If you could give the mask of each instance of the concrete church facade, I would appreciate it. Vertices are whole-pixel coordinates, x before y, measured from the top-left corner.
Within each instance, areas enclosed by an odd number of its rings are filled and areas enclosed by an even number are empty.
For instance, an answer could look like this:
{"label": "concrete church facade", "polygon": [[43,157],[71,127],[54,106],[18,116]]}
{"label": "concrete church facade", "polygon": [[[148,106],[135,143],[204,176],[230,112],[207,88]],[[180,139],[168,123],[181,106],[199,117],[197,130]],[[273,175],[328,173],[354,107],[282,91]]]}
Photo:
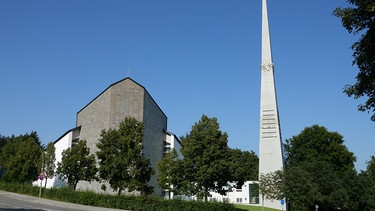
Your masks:
{"label": "concrete church facade", "polygon": [[[96,144],[100,138],[100,134],[103,129],[107,130],[111,128],[114,129],[118,127],[119,123],[129,116],[134,118],[144,123],[143,153],[150,161],[153,168],[157,173],[157,162],[163,158],[164,153],[172,148],[180,149],[180,143],[178,139],[174,134],[167,131],[167,117],[144,87],[128,77],[111,85],[90,102],[77,113],[76,124],[76,128],[69,130],[56,141],[54,142],[56,149],[56,164],[61,161],[61,154],[63,150],[71,147],[79,140],[86,140],[91,153],[98,151]],[[78,183],[77,189],[90,190],[97,192],[104,192],[101,189],[102,184],[98,182],[87,182],[83,181]],[[154,174],[148,184],[156,188],[154,190],[155,195],[161,196],[162,192],[157,185],[156,176]],[[56,187],[63,186],[65,183],[56,177],[47,182],[47,187]],[[107,184],[107,191],[111,190]]]}
{"label": "concrete church facade", "polygon": [[[144,148],[143,153],[150,161],[155,170],[157,163],[163,156],[163,143],[166,139],[167,121],[167,117],[159,107],[144,87],[129,78],[124,79],[111,85],[77,113],[77,121],[76,125],[81,127],[80,140],[87,140],[87,144],[93,154],[98,150],[96,144],[100,136],[100,132],[104,129],[117,128],[120,122],[129,116],[143,122],[145,127],[144,132],[143,144]],[[80,182],[77,187],[79,189],[90,189],[96,191],[101,191],[101,184],[95,183]],[[156,179],[154,175],[150,181],[150,183],[153,187],[157,187]]]}

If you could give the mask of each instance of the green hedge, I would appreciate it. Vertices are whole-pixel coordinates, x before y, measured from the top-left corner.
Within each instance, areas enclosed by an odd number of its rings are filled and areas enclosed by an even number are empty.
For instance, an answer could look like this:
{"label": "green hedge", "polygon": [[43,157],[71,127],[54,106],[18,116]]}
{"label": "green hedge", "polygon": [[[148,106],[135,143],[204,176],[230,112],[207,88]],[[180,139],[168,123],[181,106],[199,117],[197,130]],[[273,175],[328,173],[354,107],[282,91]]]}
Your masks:
{"label": "green hedge", "polygon": [[[199,211],[203,210],[208,211],[231,211],[238,210],[232,204],[215,202],[190,201],[176,200],[164,200],[164,199],[151,196],[144,196],[140,197],[130,196],[105,195],[87,191],[75,191],[70,188],[57,188],[53,189],[42,189],[42,197],[49,199],[86,205],[111,208],[115,208],[136,211],[170,211],[174,210],[185,211]],[[27,184],[12,184],[0,182],[0,189],[7,191],[35,196],[39,196],[39,187],[33,187]]]}

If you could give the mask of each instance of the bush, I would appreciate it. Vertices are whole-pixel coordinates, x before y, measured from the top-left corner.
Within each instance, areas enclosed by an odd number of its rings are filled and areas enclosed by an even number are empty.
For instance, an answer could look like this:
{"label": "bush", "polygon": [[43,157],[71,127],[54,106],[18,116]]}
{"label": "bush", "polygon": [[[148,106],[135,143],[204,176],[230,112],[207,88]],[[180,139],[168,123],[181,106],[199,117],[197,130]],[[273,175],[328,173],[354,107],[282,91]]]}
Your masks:
{"label": "bush", "polygon": [[[203,210],[208,211],[232,211],[236,210],[232,204],[215,202],[190,201],[176,200],[167,200],[151,196],[142,196],[138,197],[132,196],[121,196],[115,195],[99,194],[89,191],[75,191],[71,188],[65,186],[64,188],[46,189],[43,188],[42,193],[43,198],[67,202],[93,206],[112,208],[122,209],[136,211],[173,211],[177,210],[182,211],[199,211]],[[0,189],[6,191],[7,191],[34,196],[39,196],[39,187],[34,187],[28,184],[8,183],[0,182]]]}

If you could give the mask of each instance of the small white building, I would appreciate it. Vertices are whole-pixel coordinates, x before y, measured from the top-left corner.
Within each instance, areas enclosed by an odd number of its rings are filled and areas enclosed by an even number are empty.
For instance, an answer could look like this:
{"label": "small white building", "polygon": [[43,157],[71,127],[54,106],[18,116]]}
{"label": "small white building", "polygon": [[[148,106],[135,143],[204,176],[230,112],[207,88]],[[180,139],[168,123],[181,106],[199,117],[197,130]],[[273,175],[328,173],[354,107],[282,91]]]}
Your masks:
{"label": "small white building", "polygon": [[184,158],[183,157],[180,151],[181,149],[181,143],[177,136],[174,134],[168,131],[165,131],[166,135],[166,139],[164,143],[164,154],[168,152],[173,149],[175,149],[178,155],[179,160],[180,159]]}
{"label": "small white building", "polygon": [[235,188],[235,184],[229,184],[227,187],[228,192],[224,195],[220,195],[219,193],[214,192],[210,192],[211,196],[209,199],[211,201],[230,202],[228,203],[240,204],[259,205],[259,194],[257,184],[257,182],[253,181],[247,181],[242,185],[241,189],[237,189]]}

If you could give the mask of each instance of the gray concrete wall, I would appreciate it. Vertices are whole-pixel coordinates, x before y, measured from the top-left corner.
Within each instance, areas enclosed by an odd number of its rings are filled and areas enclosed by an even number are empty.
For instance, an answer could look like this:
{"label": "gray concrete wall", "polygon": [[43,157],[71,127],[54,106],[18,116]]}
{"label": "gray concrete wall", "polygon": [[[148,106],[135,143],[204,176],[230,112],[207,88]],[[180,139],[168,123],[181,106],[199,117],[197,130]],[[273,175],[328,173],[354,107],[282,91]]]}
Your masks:
{"label": "gray concrete wall", "polygon": [[91,153],[95,153],[97,150],[96,143],[100,137],[100,133],[102,129],[108,129],[110,117],[110,90],[106,90],[94,100],[87,105],[84,109],[77,113],[77,120],[76,127],[81,126],[80,140],[86,140],[89,148],[90,146]]}
{"label": "gray concrete wall", "polygon": [[77,126],[81,126],[80,140],[85,139],[92,152],[90,153],[95,153],[97,150],[96,144],[100,136],[101,130],[117,129],[120,122],[124,120],[126,117],[131,116],[135,118],[139,121],[143,121],[143,103],[144,89],[132,81],[130,80],[124,80],[112,85],[80,111],[77,115]]}
{"label": "gray concrete wall", "polygon": [[[107,89],[87,105],[82,110],[77,113],[77,118],[76,123],[77,127],[81,126],[80,140],[86,140],[91,153],[95,153],[97,150],[96,144],[98,141],[102,129],[109,129],[110,113],[110,100],[111,96],[110,94],[111,90]],[[93,182],[89,183],[85,181],[80,181],[77,185],[77,190],[90,190],[98,192],[101,192],[101,188],[102,184],[97,182]],[[109,189],[109,185],[107,185],[107,189]]]}
{"label": "gray concrete wall", "polygon": [[125,80],[116,84],[110,88],[111,92],[110,105],[110,122],[109,126],[112,128],[118,128],[120,122],[121,122],[127,117],[133,117],[139,121],[143,121],[144,101],[143,102],[145,92],[144,88],[135,83],[131,80]]}
{"label": "gray concrete wall", "polygon": [[[145,125],[143,143],[144,147],[143,154],[149,159],[154,170],[157,171],[157,162],[163,157],[163,142],[165,138],[164,130],[167,130],[167,118],[152,98],[144,88],[130,79],[126,79],[113,84],[85,107],[77,113],[77,126],[81,126],[80,140],[85,139],[89,148],[90,147],[91,153],[95,153],[97,150],[96,144],[100,138],[100,134],[103,129],[107,130],[111,128],[116,130],[120,122],[129,116],[136,118],[139,121],[143,121]],[[101,192],[101,188],[102,184],[95,182],[90,183],[86,182],[80,182],[77,186],[78,189],[87,190],[85,189]],[[161,195],[161,191],[157,187],[156,176],[153,176],[148,184],[155,187],[155,195]],[[106,183],[108,193],[111,189]]]}
{"label": "gray concrete wall", "polygon": [[157,162],[163,158],[163,142],[166,138],[165,130],[167,130],[167,118],[164,114],[159,108],[158,106],[147,92],[145,92],[144,99],[144,116],[143,121],[145,126],[143,143],[144,149],[143,154],[149,159],[152,166],[154,168],[155,174],[150,180],[149,184],[154,187],[154,194],[160,197],[162,193],[160,189],[157,185],[157,181],[156,179],[158,174],[157,169]]}

